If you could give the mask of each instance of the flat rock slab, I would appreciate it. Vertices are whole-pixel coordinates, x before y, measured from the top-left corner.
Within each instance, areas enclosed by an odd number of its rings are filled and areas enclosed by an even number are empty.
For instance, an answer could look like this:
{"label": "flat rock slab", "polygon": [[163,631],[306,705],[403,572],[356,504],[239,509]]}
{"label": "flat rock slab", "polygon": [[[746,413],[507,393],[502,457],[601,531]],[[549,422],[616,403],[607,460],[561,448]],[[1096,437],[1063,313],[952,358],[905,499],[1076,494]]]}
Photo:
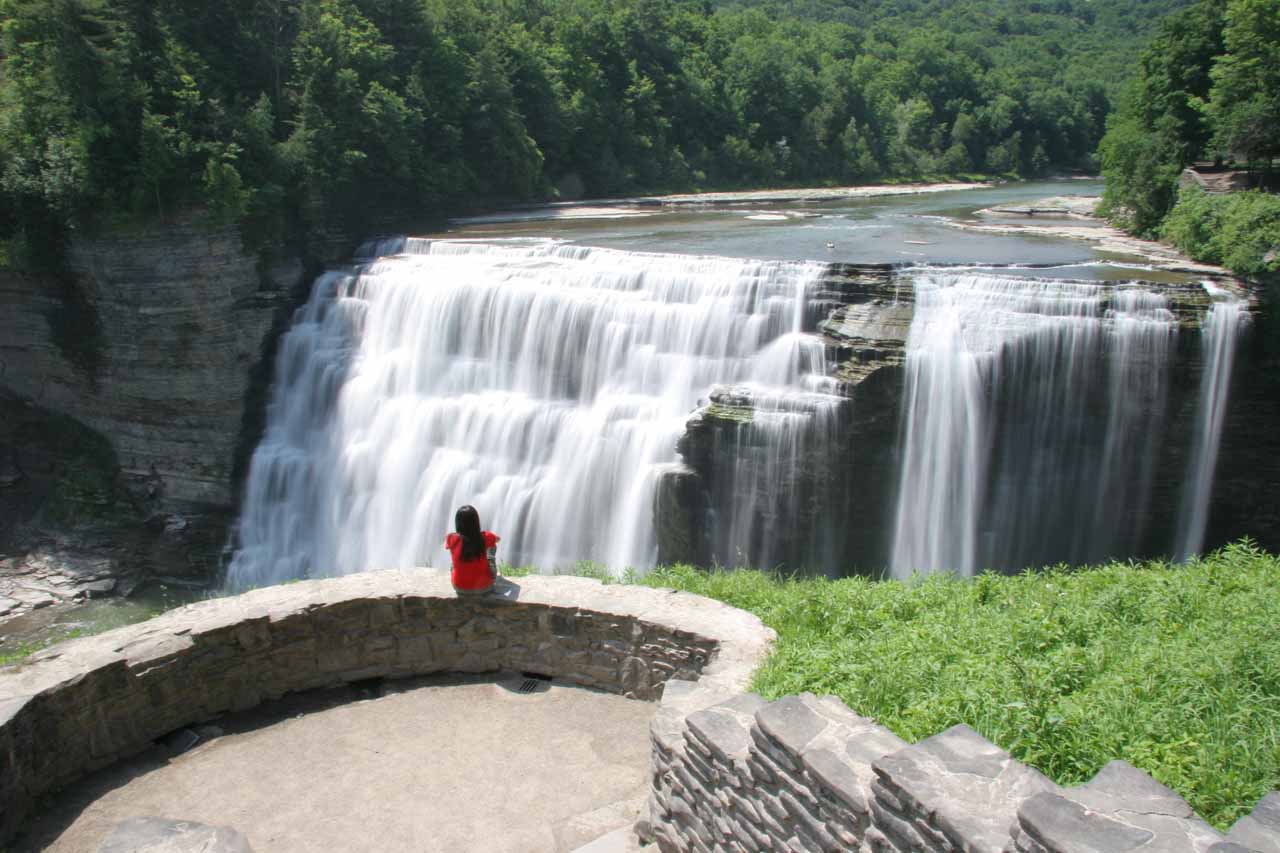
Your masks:
{"label": "flat rock slab", "polygon": [[[98,850],[121,822],[136,816],[156,816],[236,829],[256,853],[289,853],[307,851],[571,851],[635,821],[648,789],[649,727],[656,705],[552,682],[551,689],[522,695],[519,676],[443,676],[390,683],[368,690],[369,698],[290,716],[291,705],[329,693],[358,695],[360,688],[315,692],[220,721],[226,732],[168,761],[156,751],[88,778],[63,794],[16,842],[13,851],[46,850],[62,853]],[[237,732],[247,718],[274,716],[267,724]]]}

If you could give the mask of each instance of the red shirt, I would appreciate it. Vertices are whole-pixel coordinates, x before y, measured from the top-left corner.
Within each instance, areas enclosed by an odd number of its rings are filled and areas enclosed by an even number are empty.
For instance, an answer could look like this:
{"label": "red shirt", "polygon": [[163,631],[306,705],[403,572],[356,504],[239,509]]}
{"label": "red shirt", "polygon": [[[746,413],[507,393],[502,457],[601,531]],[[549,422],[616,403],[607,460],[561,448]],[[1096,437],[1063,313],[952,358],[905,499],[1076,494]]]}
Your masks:
{"label": "red shirt", "polygon": [[463,540],[459,534],[451,533],[446,537],[445,548],[450,551],[452,558],[451,582],[456,589],[475,590],[486,589],[494,584],[495,579],[489,568],[486,550],[496,547],[499,537],[489,531],[482,531],[485,551],[475,558],[467,559],[462,558]]}

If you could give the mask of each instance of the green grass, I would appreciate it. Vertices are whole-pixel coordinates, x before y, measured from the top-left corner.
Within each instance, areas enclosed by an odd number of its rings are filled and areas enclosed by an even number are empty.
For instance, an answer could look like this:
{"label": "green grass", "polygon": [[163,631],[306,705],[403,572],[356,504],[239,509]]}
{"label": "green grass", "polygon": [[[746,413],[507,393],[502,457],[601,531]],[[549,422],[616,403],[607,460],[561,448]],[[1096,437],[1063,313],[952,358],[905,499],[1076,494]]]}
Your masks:
{"label": "green grass", "polygon": [[158,584],[147,587],[144,592],[131,598],[111,598],[95,599],[73,606],[47,625],[0,643],[0,667],[20,663],[32,655],[51,646],[68,640],[95,635],[110,630],[148,620],[197,599],[197,595]]}
{"label": "green grass", "polygon": [[48,637],[38,640],[21,644],[7,651],[0,651],[0,667],[21,662],[33,654],[64,640],[71,639],[82,635],[81,631],[73,630],[60,637]]}
{"label": "green grass", "polygon": [[754,689],[769,699],[801,691],[837,695],[856,712],[876,719],[911,742],[963,722],[1064,785],[1084,782],[1111,759],[1125,759],[1179,792],[1208,821],[1224,829],[1280,783],[1280,561],[1244,541],[1189,565],[1115,563],[1085,570],[1055,569],[1009,577],[987,574],[968,581],[939,575],[904,583],[846,579],[782,579],[754,571],[706,572],[689,567],[662,568],[640,582],[697,592],[752,612],[779,633],[776,649],[755,677]]}

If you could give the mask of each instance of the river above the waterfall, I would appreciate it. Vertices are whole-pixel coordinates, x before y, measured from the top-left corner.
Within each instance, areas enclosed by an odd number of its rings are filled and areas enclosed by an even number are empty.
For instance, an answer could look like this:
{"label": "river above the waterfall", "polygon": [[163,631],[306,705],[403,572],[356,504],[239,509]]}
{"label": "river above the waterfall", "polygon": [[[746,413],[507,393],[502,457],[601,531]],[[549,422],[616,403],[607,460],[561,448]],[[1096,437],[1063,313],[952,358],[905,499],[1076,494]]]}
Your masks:
{"label": "river above the waterfall", "polygon": [[[1103,182],[1089,179],[1066,179],[953,189],[955,185],[884,187],[869,195],[852,187],[847,197],[830,198],[841,191],[782,191],[785,200],[770,200],[770,193],[728,193],[693,196],[654,197],[531,207],[456,220],[447,231],[422,236],[488,240],[544,237],[624,251],[714,255],[762,260],[810,260],[832,263],[916,265],[1071,266],[1071,278],[1105,280],[1137,278],[1153,281],[1186,281],[1188,276],[1159,269],[1136,251],[1119,251],[1105,222],[1075,213],[1102,195]],[[1030,215],[1021,211],[1046,200],[1053,202]]]}

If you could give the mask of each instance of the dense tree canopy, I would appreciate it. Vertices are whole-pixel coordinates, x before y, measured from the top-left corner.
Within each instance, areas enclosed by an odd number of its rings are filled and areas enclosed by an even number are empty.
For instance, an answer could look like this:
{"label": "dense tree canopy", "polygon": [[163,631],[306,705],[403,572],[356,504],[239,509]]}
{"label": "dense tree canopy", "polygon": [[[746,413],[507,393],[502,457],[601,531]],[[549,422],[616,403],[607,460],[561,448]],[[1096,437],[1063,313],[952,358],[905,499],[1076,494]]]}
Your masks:
{"label": "dense tree canopy", "polygon": [[1215,144],[1219,150],[1241,153],[1248,160],[1267,160],[1280,155],[1280,0],[1230,0],[1223,32],[1224,52],[1215,62],[1210,73],[1213,81],[1209,111],[1216,128]]}
{"label": "dense tree canopy", "polygon": [[[346,226],[365,229],[471,203],[663,189],[866,180],[977,172],[1030,175],[1089,166],[1126,54],[1152,16],[1178,0],[1136,0],[1095,10],[1087,0],[968,0],[881,0],[857,4],[813,0],[779,16],[776,2],[715,7],[692,0],[193,0],[0,0],[0,189],[5,207],[0,229],[11,235],[107,225],[121,219],[165,217],[189,205],[203,205],[228,220],[250,222],[261,239]],[[1244,135],[1272,105],[1225,93],[1221,101]],[[1252,58],[1196,84],[1238,94]],[[1234,39],[1267,54],[1266,33],[1244,26]],[[1234,0],[1244,6],[1276,0]]]}
{"label": "dense tree canopy", "polygon": [[1141,54],[1138,73],[1109,122],[1099,150],[1107,183],[1105,208],[1114,220],[1140,234],[1155,234],[1177,199],[1177,179],[1183,168],[1198,159],[1234,160],[1265,169],[1280,152],[1280,0],[1204,0],[1164,20],[1156,38]]}

